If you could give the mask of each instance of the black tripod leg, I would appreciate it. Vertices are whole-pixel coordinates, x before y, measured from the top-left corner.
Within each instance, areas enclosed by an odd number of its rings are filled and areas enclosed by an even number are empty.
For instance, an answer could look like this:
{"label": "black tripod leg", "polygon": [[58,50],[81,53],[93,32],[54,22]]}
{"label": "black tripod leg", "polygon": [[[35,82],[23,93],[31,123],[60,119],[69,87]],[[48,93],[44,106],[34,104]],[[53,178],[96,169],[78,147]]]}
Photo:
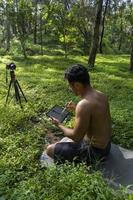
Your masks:
{"label": "black tripod leg", "polygon": [[19,100],[18,93],[18,89],[15,81],[14,80],[14,84],[15,96],[17,102]]}
{"label": "black tripod leg", "polygon": [[6,99],[6,103],[7,105],[9,94],[10,94],[10,90],[12,82],[12,80],[11,80],[9,85],[8,92]]}
{"label": "black tripod leg", "polygon": [[18,81],[16,79],[16,82],[24,98],[27,103],[27,100],[22,90]]}
{"label": "black tripod leg", "polygon": [[18,87],[16,79],[14,82],[14,86],[15,92],[16,101],[19,101],[20,106],[22,109],[21,98],[19,92],[19,88]]}

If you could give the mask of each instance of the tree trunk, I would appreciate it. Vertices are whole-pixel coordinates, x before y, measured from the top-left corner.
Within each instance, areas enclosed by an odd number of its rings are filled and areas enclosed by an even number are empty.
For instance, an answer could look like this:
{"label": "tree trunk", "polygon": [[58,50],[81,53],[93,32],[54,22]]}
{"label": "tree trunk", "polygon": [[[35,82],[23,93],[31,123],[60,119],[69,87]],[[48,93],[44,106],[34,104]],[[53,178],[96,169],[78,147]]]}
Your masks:
{"label": "tree trunk", "polygon": [[21,43],[22,50],[24,57],[24,58],[28,58],[27,57],[25,46],[25,39],[22,38],[20,39]]}
{"label": "tree trunk", "polygon": [[132,47],[132,52],[130,62],[130,71],[132,71],[133,73],[133,49]]}
{"label": "tree trunk", "polygon": [[133,39],[132,37],[132,42],[131,51],[130,64],[129,70],[133,72]]}
{"label": "tree trunk", "polygon": [[105,25],[104,27],[105,23],[105,19],[108,6],[109,0],[106,0],[105,9],[104,10],[102,22],[102,28],[100,41],[99,48],[100,53],[103,54],[103,46],[102,45],[104,33]]}
{"label": "tree trunk", "polygon": [[63,35],[64,41],[64,49],[65,55],[65,59],[67,59],[67,49],[66,36],[66,32],[65,30]]}
{"label": "tree trunk", "polygon": [[102,10],[103,0],[97,0],[97,9],[95,22],[94,29],[93,39],[92,42],[90,54],[89,58],[88,63],[89,68],[93,68],[95,63],[96,56],[99,42],[99,30],[101,19]]}
{"label": "tree trunk", "polygon": [[[41,55],[43,55],[43,40],[42,27],[42,13],[40,13],[40,41],[41,51]],[[42,11],[43,10],[39,11],[42,12]]]}
{"label": "tree trunk", "polygon": [[11,35],[10,28],[10,23],[8,19],[7,19],[6,23],[7,23],[6,36],[6,52],[9,52],[10,50],[10,41],[11,37],[10,39]]}
{"label": "tree trunk", "polygon": [[37,44],[37,3],[35,1],[35,10],[34,23],[34,44]]}
{"label": "tree trunk", "polygon": [[121,14],[120,15],[121,19],[120,28],[120,33],[119,44],[118,49],[120,52],[122,44],[123,32],[123,14],[121,9]]}

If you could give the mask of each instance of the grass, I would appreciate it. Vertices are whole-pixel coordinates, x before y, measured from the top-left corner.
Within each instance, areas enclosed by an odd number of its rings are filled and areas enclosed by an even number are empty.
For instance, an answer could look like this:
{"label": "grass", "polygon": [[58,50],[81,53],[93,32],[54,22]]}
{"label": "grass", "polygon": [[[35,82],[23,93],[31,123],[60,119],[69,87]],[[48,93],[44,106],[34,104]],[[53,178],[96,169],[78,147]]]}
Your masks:
{"label": "grass", "polygon": [[[64,71],[67,67],[75,63],[87,64],[87,57],[71,56],[66,60],[61,56],[51,56],[45,55],[43,56],[33,56],[25,60],[20,56],[16,57],[6,56],[2,56],[0,63],[1,68],[0,81],[0,111],[1,115],[0,120],[0,147],[1,151],[0,156],[0,196],[4,195],[6,199],[21,200],[44,199],[49,200],[64,199],[89,199],[125,199],[127,198],[132,199],[132,197],[126,197],[120,193],[116,194],[113,190],[109,189],[99,174],[92,173],[85,177],[84,174],[85,170],[82,165],[79,171],[79,175],[76,174],[77,167],[73,167],[71,171],[69,166],[58,168],[61,170],[53,169],[41,169],[39,158],[43,149],[46,145],[45,137],[48,129],[55,129],[45,115],[49,108],[56,104],[64,105],[68,101],[72,100],[76,102],[80,99],[74,96],[69,90],[63,77]],[[128,148],[133,149],[133,136],[132,138],[133,126],[132,120],[133,116],[133,74],[128,72],[129,56],[125,55],[118,56],[110,55],[111,56],[98,56],[95,69],[90,73],[92,85],[97,89],[103,91],[109,96],[113,127],[113,142],[114,142]],[[12,60],[17,64],[16,75],[28,100],[28,104],[23,102],[24,108],[22,111],[14,100],[14,96],[13,89],[9,98],[10,102],[6,107],[5,104],[5,100],[8,88],[5,83],[5,63],[10,63]],[[63,178],[64,174],[68,170],[68,177],[72,177],[71,183],[70,185],[70,180]],[[78,185],[81,178],[84,180],[82,184]],[[85,189],[91,185],[91,190],[87,191]],[[71,120],[68,125],[72,125],[74,121]],[[84,192],[86,196],[80,197]],[[71,187],[73,192],[68,192]],[[64,183],[64,187],[62,187],[62,183]],[[95,196],[98,192],[99,196]],[[98,184],[93,184],[93,182]]]}

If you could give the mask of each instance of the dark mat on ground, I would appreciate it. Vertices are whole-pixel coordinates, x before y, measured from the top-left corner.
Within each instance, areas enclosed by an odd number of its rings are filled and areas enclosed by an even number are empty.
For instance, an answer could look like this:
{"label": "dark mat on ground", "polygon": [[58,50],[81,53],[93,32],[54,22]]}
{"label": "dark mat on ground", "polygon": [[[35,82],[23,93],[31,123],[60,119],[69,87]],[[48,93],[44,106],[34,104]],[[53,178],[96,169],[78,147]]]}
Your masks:
{"label": "dark mat on ground", "polygon": [[117,145],[113,144],[112,145],[110,155],[109,155],[107,160],[102,164],[102,170],[105,178],[107,178],[114,187],[119,187],[120,185],[125,186],[127,187],[127,185],[132,192],[133,192],[133,151],[125,149]]}

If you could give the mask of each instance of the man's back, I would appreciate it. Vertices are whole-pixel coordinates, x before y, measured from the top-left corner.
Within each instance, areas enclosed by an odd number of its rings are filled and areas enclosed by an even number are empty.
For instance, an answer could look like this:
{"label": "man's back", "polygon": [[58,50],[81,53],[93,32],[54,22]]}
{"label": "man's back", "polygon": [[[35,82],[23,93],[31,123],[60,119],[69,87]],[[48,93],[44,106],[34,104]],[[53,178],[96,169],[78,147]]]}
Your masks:
{"label": "man's back", "polygon": [[88,106],[92,109],[89,109],[90,115],[90,120],[88,133],[86,134],[85,139],[88,139],[90,143],[94,146],[98,148],[105,148],[110,139],[111,135],[111,119],[109,105],[107,97],[102,93],[98,91],[92,89],[91,92],[88,93],[85,98],[88,102]]}

